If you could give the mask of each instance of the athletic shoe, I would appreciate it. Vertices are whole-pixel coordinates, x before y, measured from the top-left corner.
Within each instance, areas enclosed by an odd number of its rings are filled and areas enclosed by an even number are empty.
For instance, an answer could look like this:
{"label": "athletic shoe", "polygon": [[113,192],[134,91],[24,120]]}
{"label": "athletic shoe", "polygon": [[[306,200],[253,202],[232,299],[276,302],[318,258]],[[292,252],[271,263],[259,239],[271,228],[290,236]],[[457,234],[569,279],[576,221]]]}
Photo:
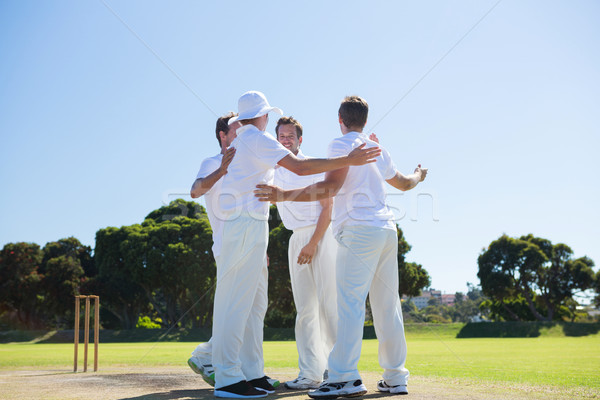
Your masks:
{"label": "athletic shoe", "polygon": [[269,381],[270,377],[269,379],[267,376],[263,376],[265,377],[254,379],[247,382],[252,386],[257,389],[262,390],[270,394],[275,392],[275,388]]}
{"label": "athletic shoe", "polygon": [[334,399],[338,397],[358,397],[367,393],[367,389],[360,379],[359,380],[344,382],[324,382],[318,389],[308,392],[308,396],[315,399]]}
{"label": "athletic shoe", "polygon": [[210,361],[202,359],[193,355],[188,361],[188,364],[195,373],[200,374],[203,380],[211,386],[215,387],[215,372],[213,367]]}
{"label": "athletic shoe", "polygon": [[248,382],[245,380],[240,381],[240,382],[217,389],[214,389],[214,396],[222,398],[260,398],[265,397],[269,394],[266,391],[258,389],[254,387]]}
{"label": "athletic shoe", "polygon": [[303,377],[299,377],[294,380],[285,382],[284,385],[287,389],[298,390],[315,389],[319,388],[321,382],[311,380]]}
{"label": "athletic shoe", "polygon": [[267,376],[266,377],[268,382],[275,388],[276,388],[280,385],[280,381],[276,379],[271,378]]}
{"label": "athletic shoe", "polygon": [[387,384],[384,380],[380,380],[377,384],[377,390],[381,392],[388,392],[392,394],[399,394],[404,395],[408,394],[407,386],[405,385],[401,385],[391,386]]}

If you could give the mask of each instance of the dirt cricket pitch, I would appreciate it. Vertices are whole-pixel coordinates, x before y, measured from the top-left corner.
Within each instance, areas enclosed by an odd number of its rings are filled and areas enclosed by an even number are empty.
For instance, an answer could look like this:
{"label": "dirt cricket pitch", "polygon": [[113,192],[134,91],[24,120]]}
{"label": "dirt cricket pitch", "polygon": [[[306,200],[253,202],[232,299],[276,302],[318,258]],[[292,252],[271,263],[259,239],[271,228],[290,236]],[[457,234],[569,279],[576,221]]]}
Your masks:
{"label": "dirt cricket pitch", "polygon": [[[8,400],[26,399],[65,400],[70,399],[101,400],[116,399],[127,400],[154,400],[214,399],[212,388],[187,367],[144,367],[140,368],[124,366],[106,368],[97,372],[75,373],[62,369],[24,370],[12,371],[0,370],[0,398]],[[497,383],[472,382],[468,383],[438,378],[411,377],[408,396],[394,396],[377,392],[376,385],[379,375],[372,373],[363,373],[363,380],[369,391],[363,398],[368,399],[374,398],[417,399],[545,399],[600,398],[591,392],[563,391],[556,388],[544,388],[521,385],[508,385]],[[309,399],[305,391],[290,391],[280,386],[276,392],[266,398],[273,400],[283,399],[288,400]],[[295,378],[295,370],[268,370],[268,374],[282,381]]]}

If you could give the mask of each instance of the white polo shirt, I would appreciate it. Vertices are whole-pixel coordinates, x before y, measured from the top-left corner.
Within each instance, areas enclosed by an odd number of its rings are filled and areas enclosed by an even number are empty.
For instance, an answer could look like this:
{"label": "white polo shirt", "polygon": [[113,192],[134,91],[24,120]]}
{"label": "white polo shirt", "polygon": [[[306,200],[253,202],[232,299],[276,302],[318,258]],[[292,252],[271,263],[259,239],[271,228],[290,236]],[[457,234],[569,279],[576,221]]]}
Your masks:
{"label": "white polo shirt", "polygon": [[231,219],[245,212],[258,219],[268,219],[269,202],[259,202],[253,193],[257,184],[273,184],[274,168],[281,159],[292,153],[278,142],[271,134],[260,130],[253,125],[247,125],[237,129],[237,135],[230,147],[236,148],[236,153],[224,178],[220,198],[220,210],[224,219]]}
{"label": "white polo shirt", "polygon": [[344,156],[363,143],[367,143],[366,148],[375,147],[381,147],[382,153],[375,163],[371,163],[361,166],[350,166],[345,182],[336,196],[333,208],[333,218],[332,225],[335,234],[339,233],[344,226],[365,225],[395,230],[394,215],[385,202],[385,180],[390,179],[396,174],[396,168],[388,152],[382,147],[367,137],[364,133],[350,132],[333,140],[330,144],[328,150],[328,157]]}
{"label": "white polo shirt", "polygon": [[[212,250],[215,257],[219,255],[221,247],[221,241],[223,226],[223,219],[217,217],[219,204],[218,204],[223,178],[220,178],[213,186],[211,189],[204,194],[207,213],[212,230],[213,243]],[[224,155],[220,153],[212,157],[206,158],[202,163],[196,179],[204,178],[214,172],[220,167],[223,156]]]}
{"label": "white polo shirt", "polygon": [[[288,201],[277,203],[277,207],[284,226],[289,230],[293,230],[309,226],[316,224],[321,213],[322,207],[319,201],[309,202],[299,202]],[[324,174],[319,174],[300,176],[282,167],[278,166],[275,170],[274,184],[285,190],[301,188],[311,185],[324,179]],[[303,159],[308,158],[299,150],[296,157]]]}

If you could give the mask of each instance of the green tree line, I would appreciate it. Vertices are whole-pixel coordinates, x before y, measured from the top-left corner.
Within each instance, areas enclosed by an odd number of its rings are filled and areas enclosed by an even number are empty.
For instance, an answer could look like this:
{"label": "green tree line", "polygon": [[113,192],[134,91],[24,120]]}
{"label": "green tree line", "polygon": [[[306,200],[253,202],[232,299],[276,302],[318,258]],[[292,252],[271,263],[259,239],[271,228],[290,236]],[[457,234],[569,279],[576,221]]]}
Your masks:
{"label": "green tree line", "polygon": [[[100,229],[97,233],[94,251],[72,237],[48,243],[42,248],[34,243],[8,243],[0,253],[0,310],[3,326],[22,329],[71,328],[74,318],[74,296],[81,294],[98,294],[101,300],[101,323],[104,328],[129,329],[138,326],[170,327],[174,326],[190,328],[211,327],[213,298],[216,284],[216,266],[211,252],[212,232],[205,209],[197,203],[178,199],[167,205],[151,212],[141,224]],[[268,251],[269,263],[269,305],[265,321],[267,327],[290,327],[294,325],[295,313],[289,275],[287,250],[291,232],[284,228],[275,207],[271,207],[269,224],[270,234]],[[414,297],[431,284],[429,274],[420,264],[408,262],[404,258],[410,247],[399,228],[399,249],[398,254],[400,281],[399,293]]]}
{"label": "green tree line", "polygon": [[572,249],[564,243],[553,244],[550,240],[529,235],[514,238],[504,235],[494,241],[479,255],[478,262],[479,270],[478,274],[483,293],[488,298],[481,306],[489,309],[491,317],[495,320],[518,321],[529,321],[533,320],[548,321],[566,319],[574,320],[577,314],[577,303],[574,296],[596,292],[595,304],[600,307],[600,271],[593,273],[594,262],[588,257],[574,258]]}
{"label": "green tree line", "polygon": [[[216,268],[211,250],[212,232],[205,209],[197,203],[179,199],[148,214],[141,224],[100,229],[97,233],[94,251],[73,237],[47,243],[43,248],[34,243],[7,243],[0,252],[0,328],[41,329],[71,328],[74,318],[74,295],[95,293],[101,297],[101,323],[104,328],[127,329],[138,327],[211,327]],[[398,260],[400,280],[399,294],[409,299],[403,302],[405,320],[419,322],[466,322],[476,315],[496,321],[573,320],[578,316],[576,295],[584,293],[595,295],[594,303],[600,306],[600,272],[594,273],[592,260],[586,257],[573,258],[573,252],[566,244],[553,244],[548,240],[530,235],[514,238],[503,235],[483,250],[478,259],[480,286],[468,284],[468,293],[456,293],[454,305],[446,306],[432,299],[426,308],[418,310],[410,300],[431,284],[429,273],[419,264],[405,261],[405,256],[411,248],[398,227]],[[289,275],[287,250],[291,232],[284,228],[275,207],[271,207],[269,225],[269,305],[265,321],[267,327],[292,327],[296,318]]]}

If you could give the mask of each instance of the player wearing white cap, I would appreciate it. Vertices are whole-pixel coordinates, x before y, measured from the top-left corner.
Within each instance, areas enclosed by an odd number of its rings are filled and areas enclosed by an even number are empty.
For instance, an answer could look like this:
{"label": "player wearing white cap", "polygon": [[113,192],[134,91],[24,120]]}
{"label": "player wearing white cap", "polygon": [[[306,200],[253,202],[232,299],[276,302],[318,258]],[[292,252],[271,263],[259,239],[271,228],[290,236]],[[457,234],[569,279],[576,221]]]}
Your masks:
{"label": "player wearing white cap", "polygon": [[348,154],[330,159],[300,159],[294,155],[265,130],[268,123],[268,113],[272,111],[283,114],[279,108],[271,107],[262,92],[250,91],[242,95],[238,102],[238,116],[230,119],[229,125],[239,120],[242,125],[237,131],[237,136],[231,145],[237,151],[223,180],[219,206],[220,217],[224,220],[221,251],[217,259],[217,286],[215,294],[213,318],[212,359],[215,370],[215,397],[251,398],[263,397],[275,390],[264,374],[264,363],[262,349],[264,316],[267,308],[267,269],[266,254],[268,239],[268,204],[257,200],[254,196],[255,185],[261,183],[269,184],[273,182],[275,165],[280,165],[300,175],[315,174],[352,165],[361,165],[373,161],[380,153],[379,149],[365,149],[361,146]]}
{"label": "player wearing white cap", "polygon": [[[293,231],[289,241],[288,254],[290,277],[296,311],[295,336],[298,353],[299,374],[297,378],[284,384],[286,388],[298,390],[319,388],[327,365],[327,358],[335,342],[337,323],[335,264],[337,245],[330,228],[333,199],[328,198],[320,201],[310,202],[281,202],[276,204],[283,223],[286,228]],[[303,129],[300,123],[292,117],[281,117],[276,126],[277,140],[299,158],[307,158],[300,149],[302,141]],[[306,186],[324,179],[323,174],[300,176],[284,168],[275,168],[275,185],[285,189],[289,189]]]}
{"label": "player wearing white cap", "polygon": [[[228,125],[229,120],[238,114],[231,112],[217,119],[216,128],[216,135],[221,151],[217,155],[209,157],[202,161],[201,166],[190,192],[192,198],[198,198],[204,195],[205,199],[208,218],[211,225],[213,242],[212,250],[215,258],[219,255],[221,247],[221,239],[223,227],[223,220],[217,217],[219,206],[218,202],[220,198],[222,179],[227,172],[228,167],[235,154],[235,148],[228,148],[237,135],[236,131],[241,125],[238,121]],[[209,341],[201,343],[195,348],[188,360],[188,364],[193,371],[201,375],[204,381],[213,386],[215,385],[215,375],[212,363],[212,337]],[[279,386],[279,381],[267,377],[270,384],[275,387]]]}

